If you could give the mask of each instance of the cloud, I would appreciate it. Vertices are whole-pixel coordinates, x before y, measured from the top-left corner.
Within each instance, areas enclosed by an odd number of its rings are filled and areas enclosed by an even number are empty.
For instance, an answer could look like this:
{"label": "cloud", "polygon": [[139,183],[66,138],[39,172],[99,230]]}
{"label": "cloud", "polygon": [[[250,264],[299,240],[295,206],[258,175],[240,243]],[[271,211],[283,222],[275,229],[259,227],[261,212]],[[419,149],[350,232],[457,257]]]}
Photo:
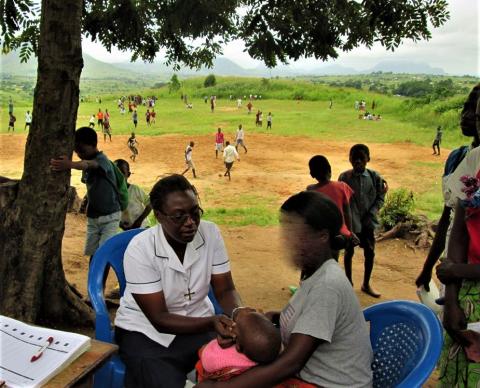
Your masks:
{"label": "cloud", "polygon": [[[412,42],[407,40],[394,52],[388,51],[379,44],[374,45],[371,50],[361,46],[347,53],[339,52],[339,58],[324,63],[310,58],[305,58],[290,64],[296,68],[310,68],[331,63],[336,63],[344,66],[353,67],[358,70],[364,70],[370,68],[380,61],[389,60],[407,60],[417,62],[425,62],[434,67],[440,67],[448,73],[457,75],[468,74],[480,76],[479,44],[480,40],[479,34],[480,8],[477,0],[453,0],[449,2],[450,20],[444,25],[436,29],[431,29],[432,37],[429,41]],[[84,40],[83,45],[85,52],[100,60],[110,62],[118,62],[130,60],[130,53],[113,49],[111,55],[100,44],[89,42]],[[224,55],[245,68],[251,68],[261,63],[251,58],[246,51],[242,41],[235,41],[224,47]]]}

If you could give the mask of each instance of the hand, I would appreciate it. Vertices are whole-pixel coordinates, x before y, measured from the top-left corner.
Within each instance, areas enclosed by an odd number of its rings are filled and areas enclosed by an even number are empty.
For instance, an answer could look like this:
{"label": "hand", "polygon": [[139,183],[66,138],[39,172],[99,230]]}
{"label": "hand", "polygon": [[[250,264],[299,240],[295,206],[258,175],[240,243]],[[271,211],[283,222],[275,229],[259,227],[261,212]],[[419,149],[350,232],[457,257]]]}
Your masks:
{"label": "hand", "polygon": [[472,330],[466,330],[459,333],[465,340],[470,343],[464,347],[464,349],[468,359],[474,362],[480,362],[480,334]]}
{"label": "hand", "polygon": [[433,271],[429,270],[423,269],[419,276],[417,278],[415,282],[416,286],[419,287],[423,286],[426,291],[429,292],[430,290],[429,284],[431,280],[432,272]]}
{"label": "hand", "polygon": [[461,331],[466,329],[467,325],[465,314],[458,304],[450,305],[446,304],[444,308],[444,312],[443,323],[445,329],[451,337],[453,339],[457,342],[462,345],[468,345],[468,341],[465,337],[461,335]]}
{"label": "hand", "polygon": [[235,342],[235,336],[232,331],[234,323],[231,319],[224,315],[217,315],[212,317],[213,321],[213,325],[214,329],[217,334],[217,340],[219,344],[222,348],[226,348],[232,346]]}
{"label": "hand", "polygon": [[50,162],[50,166],[53,171],[63,171],[71,169],[71,161],[67,156],[63,155],[56,159],[51,159]]}
{"label": "hand", "polygon": [[458,280],[458,276],[456,271],[457,267],[457,265],[449,261],[444,261],[436,267],[436,271],[437,277],[443,284],[448,284]]}
{"label": "hand", "polygon": [[358,236],[355,233],[351,232],[351,241],[353,245],[354,246],[358,246],[360,244],[360,240]]}

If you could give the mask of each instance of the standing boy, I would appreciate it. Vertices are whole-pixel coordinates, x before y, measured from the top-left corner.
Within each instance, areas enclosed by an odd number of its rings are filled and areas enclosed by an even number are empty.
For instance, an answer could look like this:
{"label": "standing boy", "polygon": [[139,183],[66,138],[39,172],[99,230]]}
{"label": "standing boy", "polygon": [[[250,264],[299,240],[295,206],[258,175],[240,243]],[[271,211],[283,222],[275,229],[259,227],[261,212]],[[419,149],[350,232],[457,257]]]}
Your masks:
{"label": "standing boy", "polygon": [[195,167],[192,157],[194,143],[192,140],[187,146],[185,152],[185,160],[187,168],[186,169],[182,174],[183,175],[191,169],[192,169],[193,177],[196,178],[196,174]]}
{"label": "standing boy", "polygon": [[104,116],[102,111],[100,110],[102,109],[99,109],[97,115],[97,121],[99,128],[103,130],[103,120]]}
{"label": "standing boy", "polygon": [[28,110],[25,115],[25,125],[24,130],[28,129],[27,128],[27,126],[30,130],[32,120],[32,116]]}
{"label": "standing boy", "polygon": [[[352,189],[354,193],[350,202],[350,206],[352,215],[352,228],[351,232],[358,238],[360,247],[364,249],[364,278],[361,290],[371,296],[377,298],[382,296],[372,288],[370,284],[370,280],[374,265],[375,251],[375,238],[374,233],[375,229],[378,224],[377,213],[384,203],[385,192],[386,183],[378,173],[365,167],[370,160],[369,148],[363,144],[355,144],[350,151],[349,159],[353,169],[343,172],[338,179],[348,184]],[[353,285],[352,276],[352,260],[354,253],[354,247],[351,243],[345,250],[344,263],[346,276]]]}
{"label": "standing boy", "polygon": [[218,153],[219,151],[222,152],[225,145],[224,136],[224,135],[221,130],[221,128],[218,128],[215,138],[215,150],[216,158],[218,158]]}
{"label": "standing boy", "polygon": [[95,128],[95,114],[92,114],[92,115],[89,121],[89,127],[91,128]]}
{"label": "standing boy", "polygon": [[246,153],[247,153],[247,149],[244,143],[244,131],[241,124],[240,124],[237,130],[236,135],[236,140],[235,138],[236,143],[235,147],[238,152],[238,146],[240,145],[244,148],[245,152]]}
{"label": "standing boy", "polygon": [[138,114],[136,109],[134,109],[132,114],[132,118],[135,129],[137,128],[138,120]]}
{"label": "standing boy", "polygon": [[13,133],[14,131],[14,126],[16,121],[16,117],[12,114],[14,113],[9,113],[9,122],[7,132],[11,131],[9,130],[11,129]]}
{"label": "standing boy", "polygon": [[225,163],[226,169],[224,176],[228,176],[229,180],[231,180],[231,178],[230,171],[233,166],[235,159],[239,161],[240,161],[240,158],[238,153],[236,149],[233,145],[231,145],[229,141],[226,141],[226,146],[223,152],[223,158]]}
{"label": "standing boy", "polygon": [[87,212],[87,233],[84,254],[91,257],[104,242],[117,233],[121,216],[121,209],[118,189],[116,184],[117,180],[113,165],[104,153],[98,150],[97,145],[98,140],[96,132],[90,127],[81,127],[75,133],[75,152],[81,160],[73,162],[66,156],[62,156],[57,159],[51,159],[50,164],[53,171],[62,171],[76,169],[82,171],[82,182],[86,183],[88,203]]}
{"label": "standing boy", "polygon": [[436,137],[435,138],[432,146],[433,150],[433,155],[437,155],[440,156],[440,145],[442,137],[442,131],[441,126],[438,126],[437,129]]}
{"label": "standing boy", "polygon": [[272,129],[272,114],[270,111],[267,116],[267,129]]}

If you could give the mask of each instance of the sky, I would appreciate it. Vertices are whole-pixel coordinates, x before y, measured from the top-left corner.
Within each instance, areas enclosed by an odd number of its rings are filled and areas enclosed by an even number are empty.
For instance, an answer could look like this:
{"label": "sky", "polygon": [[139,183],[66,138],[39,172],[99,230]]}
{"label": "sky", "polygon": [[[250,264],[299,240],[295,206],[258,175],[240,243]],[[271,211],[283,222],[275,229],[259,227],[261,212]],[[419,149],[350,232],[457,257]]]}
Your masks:
{"label": "sky", "polygon": [[[449,0],[450,18],[441,28],[431,29],[432,37],[429,41],[414,42],[405,40],[402,45],[393,52],[387,50],[380,45],[374,45],[370,50],[362,46],[347,53],[339,52],[339,57],[335,60],[324,62],[309,58],[304,58],[289,64],[295,69],[310,69],[331,64],[336,64],[353,68],[359,71],[368,69],[383,61],[406,61],[427,63],[431,66],[441,68],[446,72],[453,75],[462,75],[467,74],[480,76],[480,6],[478,0]],[[83,43],[84,52],[99,60],[111,63],[129,61],[131,54],[113,49],[111,54],[99,44],[84,38]],[[223,55],[244,68],[252,68],[262,63],[253,59],[244,51],[245,47],[241,41],[234,41],[225,46]],[[161,53],[157,58],[162,59]]]}

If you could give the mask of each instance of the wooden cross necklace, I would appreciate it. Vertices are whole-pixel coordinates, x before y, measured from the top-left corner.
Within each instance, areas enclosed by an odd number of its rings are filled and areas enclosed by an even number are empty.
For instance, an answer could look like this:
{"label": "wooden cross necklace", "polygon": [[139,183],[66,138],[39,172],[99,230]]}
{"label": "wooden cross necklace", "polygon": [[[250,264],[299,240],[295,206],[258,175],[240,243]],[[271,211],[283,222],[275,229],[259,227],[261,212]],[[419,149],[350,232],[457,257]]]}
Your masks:
{"label": "wooden cross necklace", "polygon": [[190,283],[191,269],[190,269],[188,277],[188,283],[187,288],[188,292],[184,294],[185,299],[186,298],[188,297],[188,300],[191,301],[192,299],[192,295],[195,295],[195,292],[192,292],[189,285],[190,285]]}

